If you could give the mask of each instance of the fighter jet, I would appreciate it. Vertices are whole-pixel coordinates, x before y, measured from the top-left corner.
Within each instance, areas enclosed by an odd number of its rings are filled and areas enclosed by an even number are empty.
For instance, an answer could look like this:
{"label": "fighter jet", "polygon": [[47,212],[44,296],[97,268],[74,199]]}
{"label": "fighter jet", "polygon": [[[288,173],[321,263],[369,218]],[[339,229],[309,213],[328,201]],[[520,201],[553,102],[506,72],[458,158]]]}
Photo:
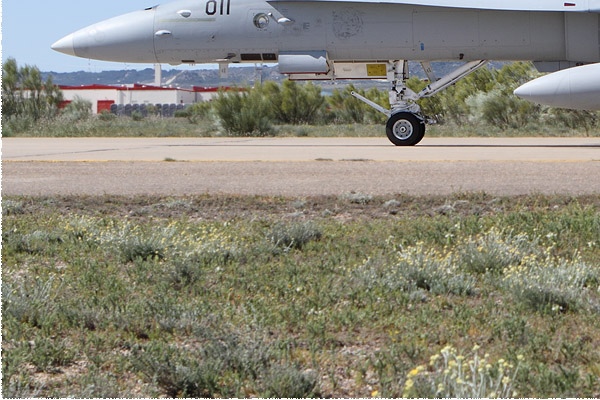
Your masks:
{"label": "fighter jet", "polygon": [[[426,119],[417,103],[419,99],[431,96],[493,60],[502,61],[531,60],[541,72],[554,72],[516,89],[516,95],[541,103],[576,109],[600,109],[600,0],[177,0],[171,2],[126,14],[94,24],[66,36],[52,45],[53,50],[79,57],[116,62],[186,64],[218,63],[224,73],[230,63],[278,63],[280,73],[298,80],[370,79],[388,80],[390,109],[385,108],[358,94],[354,96],[387,115],[386,133],[393,145],[416,145],[424,137]],[[418,94],[407,87],[409,60],[420,62],[429,80],[429,85]],[[432,72],[430,61],[463,61],[463,65],[446,76],[438,77]]]}

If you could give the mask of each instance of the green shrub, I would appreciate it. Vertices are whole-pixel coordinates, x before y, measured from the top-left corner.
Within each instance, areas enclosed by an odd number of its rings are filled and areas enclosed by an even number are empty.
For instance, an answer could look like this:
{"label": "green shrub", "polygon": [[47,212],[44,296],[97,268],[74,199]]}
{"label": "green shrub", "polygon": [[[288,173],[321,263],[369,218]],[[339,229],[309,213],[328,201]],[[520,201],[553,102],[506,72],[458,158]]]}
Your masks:
{"label": "green shrub", "polygon": [[98,115],[98,119],[101,121],[108,122],[113,121],[117,119],[117,116],[109,111],[104,110]]}
{"label": "green shrub", "polygon": [[228,133],[235,136],[249,136],[253,135],[266,136],[273,134],[271,105],[269,100],[263,93],[261,87],[257,87],[245,90],[233,90],[225,92],[220,92],[214,102],[215,111],[224,130]]}
{"label": "green shrub", "polygon": [[61,117],[64,120],[68,122],[84,121],[90,117],[92,112],[92,105],[91,101],[77,97],[72,101],[62,110]]}
{"label": "green shrub", "polygon": [[550,120],[559,125],[562,125],[570,129],[579,129],[583,128],[587,132],[597,127],[600,119],[597,112],[552,108],[550,111]]}
{"label": "green shrub", "polygon": [[139,111],[136,110],[131,113],[131,119],[134,121],[140,121],[144,119],[144,118],[143,114]]}
{"label": "green shrub", "polygon": [[268,97],[275,117],[280,123],[289,124],[304,124],[317,122],[318,116],[325,102],[325,98],[321,95],[321,88],[311,83],[302,85],[290,80],[285,80],[280,86],[272,82],[268,82],[263,85],[263,89]]}
{"label": "green shrub", "polygon": [[30,359],[33,365],[35,365],[38,371],[43,372],[55,373],[59,371],[61,367],[67,366],[75,360],[76,354],[72,345],[65,340],[49,338],[39,338],[30,344],[32,348],[30,355]]}
{"label": "green shrub", "polygon": [[381,91],[376,88],[372,88],[365,92],[365,90],[356,88],[353,84],[349,84],[342,90],[335,89],[332,94],[327,99],[327,103],[329,111],[333,116],[333,120],[338,123],[344,124],[353,123],[384,123],[386,120],[386,115],[374,109],[360,100],[351,95],[351,92],[356,92],[386,108],[390,108],[389,101],[389,94],[385,91]]}
{"label": "green shrub", "polygon": [[525,127],[527,124],[536,122],[540,118],[539,106],[525,100],[520,99],[513,95],[499,89],[495,89],[488,92],[478,92],[465,100],[470,109],[470,113],[475,119],[475,121],[482,122],[504,129],[516,129]]}

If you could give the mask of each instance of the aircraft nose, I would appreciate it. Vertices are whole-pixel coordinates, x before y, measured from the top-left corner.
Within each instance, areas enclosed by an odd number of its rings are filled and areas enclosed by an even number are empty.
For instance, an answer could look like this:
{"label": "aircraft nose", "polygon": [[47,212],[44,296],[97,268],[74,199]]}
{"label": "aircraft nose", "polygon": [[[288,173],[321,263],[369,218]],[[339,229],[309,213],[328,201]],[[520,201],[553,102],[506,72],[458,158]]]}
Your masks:
{"label": "aircraft nose", "polygon": [[52,44],[51,47],[53,50],[69,55],[74,56],[76,55],[74,50],[73,39],[73,34],[70,34]]}
{"label": "aircraft nose", "polygon": [[129,62],[152,63],[156,62],[154,47],[154,35],[153,31],[154,23],[154,9],[147,9],[126,14],[97,23],[70,34],[59,40],[50,47],[55,50],[70,55],[86,58],[108,61],[121,62]]}

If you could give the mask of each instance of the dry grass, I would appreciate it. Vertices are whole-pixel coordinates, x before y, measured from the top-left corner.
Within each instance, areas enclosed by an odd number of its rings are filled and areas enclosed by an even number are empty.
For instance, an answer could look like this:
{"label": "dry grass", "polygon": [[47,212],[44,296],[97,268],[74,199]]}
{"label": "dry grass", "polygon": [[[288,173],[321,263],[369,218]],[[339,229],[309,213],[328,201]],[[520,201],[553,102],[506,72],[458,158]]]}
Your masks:
{"label": "dry grass", "polygon": [[[460,381],[473,376],[448,367],[454,380],[441,379],[446,368],[429,361],[446,351],[453,360],[485,360],[493,366],[479,382],[487,388],[499,378],[511,386],[502,394],[532,397],[600,397],[600,318],[600,196],[570,197],[549,196],[493,197],[483,194],[458,194],[448,197],[411,197],[402,195],[355,201],[349,196],[303,198],[224,196],[160,197],[15,197],[3,199],[3,327],[3,395],[7,397],[176,397],[356,397],[417,395],[434,396],[441,382],[450,395],[469,393]],[[442,205],[455,204],[450,212]]]}

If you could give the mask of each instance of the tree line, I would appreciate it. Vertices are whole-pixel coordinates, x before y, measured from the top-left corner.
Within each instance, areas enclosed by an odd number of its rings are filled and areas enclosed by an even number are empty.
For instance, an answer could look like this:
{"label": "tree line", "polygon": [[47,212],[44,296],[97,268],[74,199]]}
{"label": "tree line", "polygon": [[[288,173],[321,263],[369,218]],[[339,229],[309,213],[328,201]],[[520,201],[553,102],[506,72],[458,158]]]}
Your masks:
{"label": "tree line", "polygon": [[[193,104],[177,115],[184,117],[195,123],[217,120],[222,129],[233,135],[271,135],[278,124],[302,125],[353,124],[384,124],[387,117],[352,96],[352,90],[359,93],[384,107],[389,108],[389,92],[374,87],[366,91],[350,84],[335,90],[329,95],[324,95],[320,86],[313,83],[300,83],[287,80],[280,84],[270,81],[255,86],[220,92],[213,101]],[[419,103],[425,116],[439,124],[459,127],[472,126],[491,126],[503,130],[538,129],[542,127],[591,130],[599,126],[598,113],[592,112],[555,109],[534,104],[516,97],[512,93],[515,88],[537,76],[537,72],[531,63],[517,62],[504,65],[501,69],[482,68],[433,97],[421,99]],[[71,121],[91,116],[91,103],[82,100],[71,102],[65,110],[58,110],[63,98],[62,93],[49,77],[44,83],[38,67],[30,66],[19,67],[15,59],[9,59],[3,64],[2,81],[2,126],[8,132],[23,131],[42,120],[48,120],[67,115]],[[407,86],[418,93],[428,83],[413,76],[407,81]]]}

